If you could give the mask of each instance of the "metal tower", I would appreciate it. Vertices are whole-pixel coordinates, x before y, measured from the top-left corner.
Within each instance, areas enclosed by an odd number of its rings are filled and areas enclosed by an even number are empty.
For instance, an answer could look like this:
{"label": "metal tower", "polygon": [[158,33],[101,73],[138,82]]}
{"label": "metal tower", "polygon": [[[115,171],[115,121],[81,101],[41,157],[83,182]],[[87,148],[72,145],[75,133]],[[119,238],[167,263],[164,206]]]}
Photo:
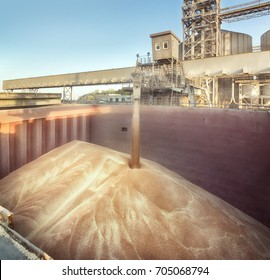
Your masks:
{"label": "metal tower", "polygon": [[183,15],[182,19],[183,31],[183,45],[182,49],[183,53],[183,60],[190,60],[211,57],[219,56],[220,52],[220,36],[221,30],[220,26],[221,24],[219,16],[220,8],[220,0],[184,0],[182,11]]}

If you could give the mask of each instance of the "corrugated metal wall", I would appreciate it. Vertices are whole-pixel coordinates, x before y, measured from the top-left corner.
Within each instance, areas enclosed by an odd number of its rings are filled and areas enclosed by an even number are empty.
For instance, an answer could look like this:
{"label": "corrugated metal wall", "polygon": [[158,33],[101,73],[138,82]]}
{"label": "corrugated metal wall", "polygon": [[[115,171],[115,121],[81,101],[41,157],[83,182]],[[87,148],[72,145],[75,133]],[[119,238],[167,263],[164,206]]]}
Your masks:
{"label": "corrugated metal wall", "polygon": [[0,111],[0,178],[2,178],[18,168],[51,150],[63,144],[76,139],[86,141],[90,141],[90,119],[95,109],[85,105],[84,107],[80,107],[82,112],[78,112],[78,107],[74,110],[70,110],[70,108],[58,107],[59,111],[54,108],[27,109],[23,110]]}

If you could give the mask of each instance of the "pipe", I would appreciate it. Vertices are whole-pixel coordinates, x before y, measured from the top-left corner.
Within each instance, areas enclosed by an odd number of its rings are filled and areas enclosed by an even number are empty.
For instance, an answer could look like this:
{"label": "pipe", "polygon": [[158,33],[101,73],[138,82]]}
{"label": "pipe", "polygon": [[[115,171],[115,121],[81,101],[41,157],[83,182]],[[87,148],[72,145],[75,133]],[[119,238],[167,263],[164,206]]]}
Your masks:
{"label": "pipe", "polygon": [[134,74],[133,91],[133,107],[132,128],[132,134],[131,153],[130,168],[134,169],[135,168],[140,168],[140,105],[141,85],[141,78],[140,74]]}

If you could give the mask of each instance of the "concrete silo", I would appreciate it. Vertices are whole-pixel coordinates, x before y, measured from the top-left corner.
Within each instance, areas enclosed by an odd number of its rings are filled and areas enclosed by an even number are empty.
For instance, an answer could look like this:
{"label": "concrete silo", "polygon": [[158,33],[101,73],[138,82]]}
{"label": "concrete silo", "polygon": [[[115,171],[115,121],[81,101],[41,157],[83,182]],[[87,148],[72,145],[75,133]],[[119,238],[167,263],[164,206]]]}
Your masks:
{"label": "concrete silo", "polygon": [[252,38],[250,35],[242,33],[229,31],[225,30],[221,30],[221,54],[222,56],[227,55],[231,55],[243,53],[247,53],[252,52]]}
{"label": "concrete silo", "polygon": [[268,31],[264,33],[261,37],[261,51],[265,51],[270,50],[270,30],[268,30]]}

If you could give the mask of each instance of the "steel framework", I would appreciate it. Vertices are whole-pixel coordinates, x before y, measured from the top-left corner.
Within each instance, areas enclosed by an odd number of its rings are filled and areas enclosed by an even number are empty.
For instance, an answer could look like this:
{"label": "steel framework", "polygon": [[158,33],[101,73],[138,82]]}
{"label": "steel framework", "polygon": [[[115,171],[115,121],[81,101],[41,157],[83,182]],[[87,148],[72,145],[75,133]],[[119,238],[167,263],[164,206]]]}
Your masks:
{"label": "steel framework", "polygon": [[72,101],[72,86],[65,86],[63,89],[63,101],[64,103],[68,103]]}
{"label": "steel framework", "polygon": [[185,0],[182,9],[183,18],[182,16],[183,34],[183,60],[190,60],[211,57],[220,56],[220,44],[221,30],[220,26],[221,22],[219,17],[220,5],[220,0]]}
{"label": "steel framework", "polygon": [[220,18],[225,22],[232,22],[249,19],[251,18],[258,17],[270,14],[270,1],[262,0],[256,0],[258,1],[254,1],[242,4],[229,7],[221,9],[220,12]]}
{"label": "steel framework", "polygon": [[167,97],[166,105],[179,105],[177,97],[184,94],[184,90],[186,86],[186,82],[182,62],[173,58],[160,61],[154,61],[149,57],[144,57],[138,56],[136,66],[135,72],[141,74],[141,91],[142,89],[141,103],[150,105],[154,104],[161,105],[163,99]]}
{"label": "steel framework", "polygon": [[182,10],[183,41],[182,58],[184,60],[189,60],[219,56],[220,54],[221,28],[221,22],[231,22],[243,20],[266,15],[270,15],[270,1],[260,0],[253,1],[242,4],[220,9],[220,0],[184,0]]}

